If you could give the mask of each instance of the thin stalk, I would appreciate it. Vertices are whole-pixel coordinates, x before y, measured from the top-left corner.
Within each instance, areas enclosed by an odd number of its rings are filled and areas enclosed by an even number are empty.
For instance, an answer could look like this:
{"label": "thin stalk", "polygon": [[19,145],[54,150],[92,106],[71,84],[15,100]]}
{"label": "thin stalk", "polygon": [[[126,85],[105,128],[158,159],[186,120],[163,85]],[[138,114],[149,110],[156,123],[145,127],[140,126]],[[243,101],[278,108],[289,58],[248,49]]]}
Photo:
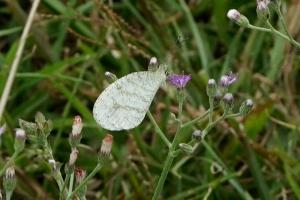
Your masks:
{"label": "thin stalk", "polygon": [[169,148],[171,147],[171,143],[170,142],[167,138],[164,133],[160,128],[156,122],[154,118],[150,112],[151,111],[147,111],[147,115],[149,118],[151,122],[155,128],[156,132],[168,147]]}
{"label": "thin stalk", "polygon": [[6,200],[10,200],[12,195],[12,191],[10,191],[6,193]]}
{"label": "thin stalk", "polygon": [[196,123],[197,123],[202,120],[206,118],[205,117],[209,114],[209,110],[207,111],[202,115],[199,116],[192,120],[181,125],[181,128],[185,128],[195,124]]}
{"label": "thin stalk", "polygon": [[74,172],[72,172],[69,183],[68,198],[72,193],[74,181]]}
{"label": "thin stalk", "polygon": [[11,67],[8,78],[6,82],[2,96],[0,102],[0,121],[2,118],[2,116],[9,97],[14,80],[17,70],[24,48],[28,34],[33,22],[35,13],[40,2],[40,0],[34,0],[34,1],[24,28],[23,32],[21,36],[16,54],[12,64]]}
{"label": "thin stalk", "polygon": [[209,110],[209,123],[212,123],[213,109],[214,98],[210,96],[209,99],[209,107],[210,105]]}
{"label": "thin stalk", "polygon": [[275,29],[272,25],[268,19],[266,22],[267,24],[270,28],[273,33],[277,35],[282,37],[283,38],[284,38],[290,42],[295,46],[298,48],[300,48],[300,43],[299,43],[293,39],[290,35],[288,36],[287,36]]}
{"label": "thin stalk", "polygon": [[103,165],[100,163],[98,163],[92,172],[77,186],[70,195],[71,196],[68,196],[66,200],[68,200],[72,199],[73,196],[85,185],[86,185],[89,180],[94,177],[95,174],[101,169]]}
{"label": "thin stalk", "polygon": [[179,120],[176,132],[172,143],[167,156],[166,160],[164,164],[163,170],[161,174],[154,193],[152,200],[157,200],[163,188],[165,181],[170,170],[174,159],[175,158],[175,154],[176,148],[179,142],[179,134],[181,130],[181,123],[180,119],[181,119],[183,105],[184,97],[184,91],[182,90],[180,90],[178,96],[179,94],[178,118]]}

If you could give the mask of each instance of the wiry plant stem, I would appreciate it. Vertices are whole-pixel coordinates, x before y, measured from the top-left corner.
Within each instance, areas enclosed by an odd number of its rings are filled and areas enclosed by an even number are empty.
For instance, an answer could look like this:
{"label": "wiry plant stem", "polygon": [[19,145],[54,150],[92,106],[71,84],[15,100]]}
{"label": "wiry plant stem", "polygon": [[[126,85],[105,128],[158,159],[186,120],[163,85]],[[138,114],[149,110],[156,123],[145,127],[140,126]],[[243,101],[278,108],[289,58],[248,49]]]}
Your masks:
{"label": "wiry plant stem", "polygon": [[2,119],[3,113],[12,87],[13,83],[17,70],[19,64],[24,48],[29,31],[33,22],[34,16],[36,12],[38,6],[40,2],[40,0],[34,0],[34,1],[24,28],[23,32],[21,36],[16,54],[12,64],[11,67],[8,78],[6,82],[5,86],[0,102],[0,120]]}

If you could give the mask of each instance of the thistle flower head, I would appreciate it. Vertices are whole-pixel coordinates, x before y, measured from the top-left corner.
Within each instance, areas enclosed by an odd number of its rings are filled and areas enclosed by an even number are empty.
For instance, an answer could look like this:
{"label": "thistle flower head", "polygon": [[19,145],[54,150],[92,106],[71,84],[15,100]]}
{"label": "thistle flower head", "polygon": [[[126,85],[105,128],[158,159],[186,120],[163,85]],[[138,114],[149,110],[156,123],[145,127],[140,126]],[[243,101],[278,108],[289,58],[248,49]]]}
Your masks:
{"label": "thistle flower head", "polygon": [[169,78],[167,79],[169,83],[179,89],[183,89],[186,85],[191,79],[191,75],[183,75],[173,74],[167,77]]}
{"label": "thistle flower head", "polygon": [[51,166],[53,170],[56,170],[57,168],[56,161],[53,159],[49,159],[48,162],[50,166]]}
{"label": "thistle flower head", "polygon": [[232,73],[231,71],[229,74],[221,76],[220,81],[220,86],[224,88],[226,88],[230,86],[232,84],[237,80],[237,75]]}
{"label": "thistle flower head", "polygon": [[151,57],[151,58],[148,65],[148,69],[149,71],[153,71],[153,72],[157,70],[158,68],[158,61],[156,57]]}
{"label": "thistle flower head", "polygon": [[232,94],[230,93],[226,93],[223,98],[223,104],[224,112],[226,113],[232,109],[233,107],[234,98]]}

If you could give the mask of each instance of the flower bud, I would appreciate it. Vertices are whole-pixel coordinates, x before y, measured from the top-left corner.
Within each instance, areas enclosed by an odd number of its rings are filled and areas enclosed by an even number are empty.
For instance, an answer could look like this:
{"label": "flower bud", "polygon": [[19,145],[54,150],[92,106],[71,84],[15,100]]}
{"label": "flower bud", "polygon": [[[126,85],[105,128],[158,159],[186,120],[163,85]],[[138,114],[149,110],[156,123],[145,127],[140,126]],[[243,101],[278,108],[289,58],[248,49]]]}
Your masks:
{"label": "flower bud", "polygon": [[[86,175],[86,171],[82,169],[78,168],[75,169],[75,174],[76,184],[77,186],[85,179]],[[85,199],[87,187],[86,184],[85,185],[80,188],[82,189],[79,189],[76,193],[76,197],[77,195],[79,199]]]}
{"label": "flower bud", "polygon": [[27,134],[32,135],[36,135],[37,131],[37,127],[36,123],[29,122],[21,119],[19,119],[19,126],[23,129],[24,129]]}
{"label": "flower bud", "polygon": [[193,152],[193,147],[191,145],[184,143],[180,143],[179,146],[179,148],[183,151],[188,154],[192,154]]}
{"label": "flower bud", "polygon": [[148,71],[156,71],[158,68],[158,61],[156,57],[151,57],[150,62],[149,60]]}
{"label": "flower bud", "polygon": [[259,19],[265,20],[269,19],[270,16],[270,12],[268,7],[270,2],[270,0],[257,0],[257,10],[256,8],[257,14]]}
{"label": "flower bud", "polygon": [[52,170],[56,170],[57,168],[56,161],[53,159],[49,159],[48,162],[52,169]]}
{"label": "flower bud", "polygon": [[69,160],[69,166],[71,167],[75,165],[76,159],[77,161],[79,151],[75,148],[73,148],[70,155]]}
{"label": "flower bud", "polygon": [[15,129],[15,139],[14,148],[15,152],[20,152],[24,149],[25,143],[26,135],[24,130],[20,128],[16,128],[18,129]]}
{"label": "flower bud", "polygon": [[214,106],[218,106],[222,99],[223,95],[221,91],[219,90],[217,90],[215,95],[214,98]]}
{"label": "flower bud", "polygon": [[238,11],[236,9],[232,9],[228,11],[227,16],[228,18],[238,24],[239,26],[244,27],[248,27],[249,25],[250,24],[248,19]]}
{"label": "flower bud", "polygon": [[250,99],[246,99],[248,100],[244,101],[240,107],[239,111],[241,115],[245,116],[246,115],[252,110],[253,106],[253,101]]}
{"label": "flower bud", "polygon": [[6,169],[3,181],[3,186],[6,193],[6,195],[11,195],[14,189],[15,189],[16,183],[15,169],[11,166]]}
{"label": "flower bud", "polygon": [[201,130],[195,130],[192,134],[193,139],[194,139],[198,142],[200,142],[202,140],[203,134]]}
{"label": "flower bud", "polygon": [[116,75],[112,73],[107,71],[106,73],[105,71],[105,75],[109,81],[109,82],[113,82],[117,80],[117,76]]}
{"label": "flower bud", "polygon": [[113,136],[109,134],[106,134],[106,135],[102,141],[102,144],[100,150],[99,156],[99,160],[104,160],[109,157],[109,156],[111,152],[113,141]]}
{"label": "flower bud", "polygon": [[214,98],[215,95],[217,91],[217,85],[215,80],[213,79],[209,79],[208,83],[206,88],[207,94],[210,98]]}
{"label": "flower bud", "polygon": [[81,133],[83,126],[82,120],[80,116],[78,115],[74,117],[72,128],[72,132],[71,132],[69,141],[72,148],[76,147],[80,142],[82,137],[81,134]]}
{"label": "flower bud", "polygon": [[76,168],[75,171],[75,173],[76,183],[79,184],[85,179],[86,175],[86,171],[80,168]]}
{"label": "flower bud", "polygon": [[223,98],[223,108],[225,113],[226,113],[232,110],[233,106],[234,99],[232,94],[230,93],[226,93]]}

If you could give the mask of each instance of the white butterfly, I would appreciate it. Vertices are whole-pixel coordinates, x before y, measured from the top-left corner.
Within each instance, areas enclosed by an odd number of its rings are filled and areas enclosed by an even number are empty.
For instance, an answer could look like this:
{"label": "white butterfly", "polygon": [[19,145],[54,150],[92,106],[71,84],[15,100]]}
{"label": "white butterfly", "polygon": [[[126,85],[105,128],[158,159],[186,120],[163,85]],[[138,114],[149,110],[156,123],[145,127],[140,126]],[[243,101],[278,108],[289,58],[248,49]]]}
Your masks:
{"label": "white butterfly", "polygon": [[100,95],[97,99],[94,105],[93,112],[94,118],[99,125],[104,128],[108,130],[114,131],[121,130],[126,130],[131,129],[136,127],[142,122],[157,91],[161,85],[166,80],[165,67],[161,65],[156,71],[149,71],[135,72],[127,75],[117,80],[108,86]]}

